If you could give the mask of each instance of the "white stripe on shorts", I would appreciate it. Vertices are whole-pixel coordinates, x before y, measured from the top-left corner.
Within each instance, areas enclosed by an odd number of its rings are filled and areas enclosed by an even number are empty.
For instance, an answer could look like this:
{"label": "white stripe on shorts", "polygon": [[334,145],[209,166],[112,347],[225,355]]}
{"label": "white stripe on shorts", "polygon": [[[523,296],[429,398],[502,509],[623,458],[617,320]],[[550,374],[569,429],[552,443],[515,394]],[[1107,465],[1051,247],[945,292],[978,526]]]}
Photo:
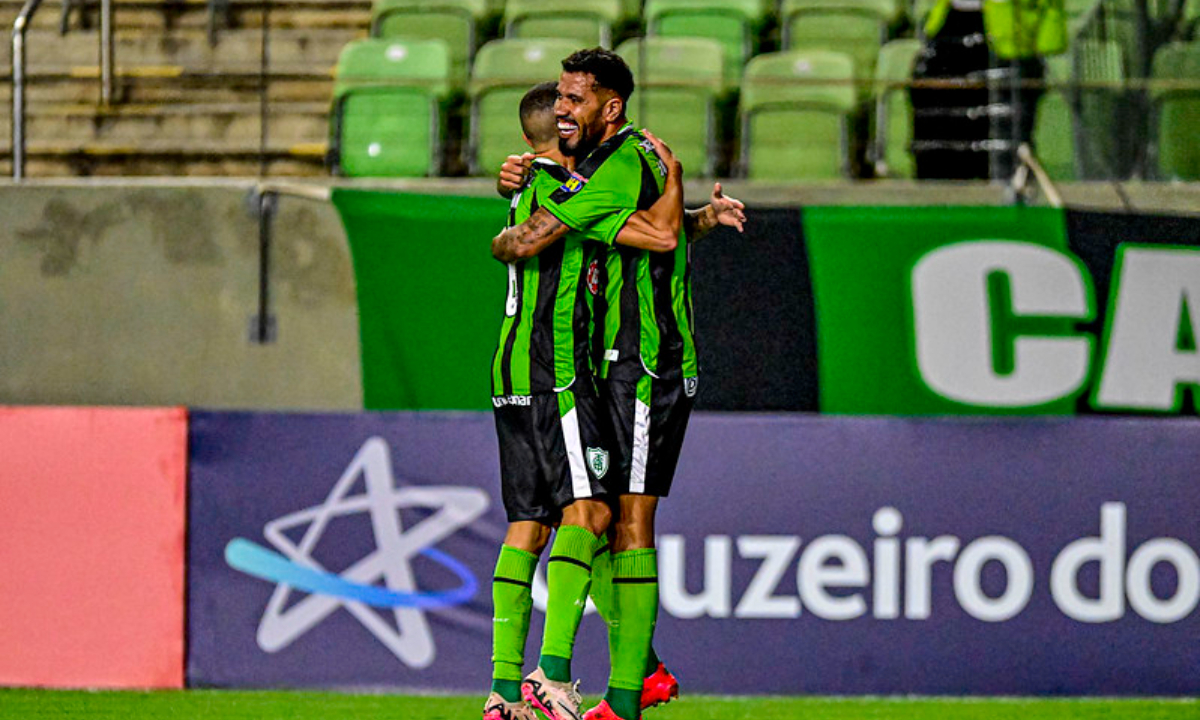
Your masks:
{"label": "white stripe on shorts", "polygon": [[572,408],[568,413],[560,418],[571,475],[574,499],[590,498],[592,495],[589,477],[586,469],[576,408]]}
{"label": "white stripe on shorts", "polygon": [[631,469],[629,492],[634,493],[643,493],[645,489],[646,466],[649,444],[650,407],[639,399],[635,399],[635,412],[633,434]]}

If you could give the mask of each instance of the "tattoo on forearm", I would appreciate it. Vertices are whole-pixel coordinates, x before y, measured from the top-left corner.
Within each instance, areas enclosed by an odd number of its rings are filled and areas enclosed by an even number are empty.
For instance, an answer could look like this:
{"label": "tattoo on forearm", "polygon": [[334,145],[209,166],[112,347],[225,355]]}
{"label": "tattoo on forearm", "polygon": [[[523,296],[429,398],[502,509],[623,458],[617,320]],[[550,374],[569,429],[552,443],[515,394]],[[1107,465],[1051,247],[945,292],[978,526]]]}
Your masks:
{"label": "tattoo on forearm", "polygon": [[495,239],[493,246],[493,255],[503,262],[510,262],[522,256],[518,251],[537,246],[565,227],[559,219],[547,211],[540,209],[523,223],[507,230]]}

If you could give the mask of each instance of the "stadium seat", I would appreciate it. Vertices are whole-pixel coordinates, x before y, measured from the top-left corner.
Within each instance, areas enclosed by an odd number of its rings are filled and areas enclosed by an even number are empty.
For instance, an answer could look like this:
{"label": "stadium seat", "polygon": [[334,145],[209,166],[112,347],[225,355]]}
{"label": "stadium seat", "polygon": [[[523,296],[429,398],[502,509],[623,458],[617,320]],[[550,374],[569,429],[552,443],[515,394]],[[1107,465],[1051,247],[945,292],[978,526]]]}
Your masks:
{"label": "stadium seat", "polygon": [[624,12],[621,0],[508,0],[504,13],[505,37],[510,39],[519,38],[570,38],[582,47],[611,47],[613,26],[622,19]]}
{"label": "stadium seat", "polygon": [[500,39],[485,44],[477,54],[468,91],[471,101],[469,161],[472,174],[490,174],[496,171],[506,156],[526,149],[519,126],[518,113],[520,99],[536,83],[558,80],[561,73],[561,61],[580,47],[575,41],[558,39]]}
{"label": "stadium seat", "polygon": [[1077,40],[1072,51],[1074,76],[1082,85],[1078,91],[1075,131],[1078,164],[1081,180],[1126,178],[1132,170],[1139,141],[1135,140],[1141,126],[1141,104],[1130,103],[1125,86],[1125,60],[1120,43],[1110,40]]}
{"label": "stadium seat", "polygon": [[849,121],[857,106],[853,59],[847,54],[825,50],[770,52],[753,58],[747,65],[741,91],[741,162],[743,175],[752,179],[787,180],[820,180],[848,178],[850,167]]}
{"label": "stadium seat", "polygon": [[1177,42],[1166,45],[1156,53],[1153,61],[1151,94],[1153,106],[1154,158],[1154,169],[1158,178],[1168,180],[1200,180],[1200,42],[1183,43]]}
{"label": "stadium seat", "polygon": [[726,88],[737,88],[745,63],[756,51],[757,31],[766,17],[767,3],[762,0],[647,0],[643,14],[648,36],[677,37],[699,37],[718,40],[724,49],[725,78]]}
{"label": "stadium seat", "polygon": [[440,169],[442,134],[441,103],[449,94],[450,59],[446,43],[440,40],[402,40],[362,39],[347,44],[339,57],[331,111],[330,166],[335,173],[350,176],[372,176],[407,177],[437,174]]}
{"label": "stadium seat", "polygon": [[902,9],[897,0],[783,0],[781,10],[782,44],[784,50],[828,49],[846,53],[854,58],[856,65],[856,76],[864,78],[871,77],[882,45],[887,39],[889,26],[899,19]]}
{"label": "stadium seat", "polygon": [[716,152],[716,99],[722,88],[723,75],[722,50],[718,41],[700,38],[674,38],[652,37],[630,39],[617,47],[617,53],[629,63],[637,82],[637,88],[630,102],[629,115],[639,127],[648,127],[667,142],[684,167],[687,176],[711,176],[715,170]]}
{"label": "stadium seat", "polygon": [[406,39],[443,39],[448,45],[451,63],[451,80],[456,91],[465,89],[480,22],[488,14],[488,0],[375,0],[372,9],[370,33],[372,37]]}
{"label": "stadium seat", "polygon": [[622,14],[624,19],[628,21],[637,21],[639,24],[642,17],[643,5],[642,0],[621,0]]}
{"label": "stadium seat", "polygon": [[875,174],[880,177],[911,178],[915,176],[915,162],[911,150],[913,114],[908,88],[913,76],[913,67],[922,46],[921,41],[914,39],[898,39],[887,43],[881,48],[875,74],[876,83],[875,98],[874,132],[871,157],[875,167]]}
{"label": "stadium seat", "polygon": [[1032,139],[1038,160],[1047,173],[1055,180],[1073,180],[1078,179],[1075,127],[1072,99],[1078,95],[1072,90],[1072,62],[1070,56],[1060,55],[1046,59],[1046,77],[1047,87],[1038,102]]}

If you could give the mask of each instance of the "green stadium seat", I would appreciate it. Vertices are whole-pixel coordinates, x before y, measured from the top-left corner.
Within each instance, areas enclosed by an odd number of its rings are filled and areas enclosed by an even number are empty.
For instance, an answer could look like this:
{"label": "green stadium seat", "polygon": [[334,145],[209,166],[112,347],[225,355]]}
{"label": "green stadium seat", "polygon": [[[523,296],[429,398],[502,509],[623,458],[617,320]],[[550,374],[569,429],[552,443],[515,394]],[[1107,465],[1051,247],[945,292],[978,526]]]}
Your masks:
{"label": "green stadium seat", "polygon": [[642,0],[621,0],[622,12],[623,18],[628,21],[636,21],[640,23],[642,16],[643,8],[643,4]]}
{"label": "green stadium seat", "polygon": [[725,81],[727,89],[737,88],[745,63],[757,50],[758,31],[765,19],[768,9],[765,0],[646,0],[643,14],[648,36],[675,37],[698,37],[718,40],[724,49]]}
{"label": "green stadium seat", "polygon": [[1126,177],[1131,173],[1139,141],[1135,140],[1140,126],[1140,104],[1130,103],[1126,88],[1125,59],[1121,44],[1114,40],[1076,40],[1072,49],[1074,76],[1081,85],[1075,102],[1077,117],[1075,126],[1076,148],[1081,180],[1114,179]]}
{"label": "green stadium seat", "polygon": [[757,56],[747,64],[741,88],[741,172],[748,178],[766,180],[830,180],[848,177],[850,168],[850,146],[849,123],[858,106],[853,59],[845,53],[823,50],[771,52]]}
{"label": "green stadium seat", "polygon": [[521,38],[560,38],[573,40],[581,47],[611,47],[613,26],[623,18],[624,12],[621,0],[508,0],[504,13],[505,37],[510,39]]}
{"label": "green stadium seat", "polygon": [[479,23],[488,13],[488,0],[375,0],[372,8],[370,32],[372,37],[406,39],[441,39],[447,43],[451,61],[451,80],[456,91],[465,88],[477,39]]}
{"label": "green stadium seat", "polygon": [[1154,136],[1153,152],[1155,173],[1159,179],[1192,181],[1200,180],[1200,42],[1177,42],[1166,45],[1157,52],[1153,60],[1151,94],[1154,112],[1153,132]]}
{"label": "green stadium seat", "polygon": [[722,48],[717,41],[708,39],[651,37],[631,39],[621,44],[616,51],[632,68],[638,86],[630,102],[629,115],[639,127],[647,127],[666,141],[682,164],[688,176],[712,176],[717,158],[715,101],[722,90],[723,76]]}
{"label": "green stadium seat", "polygon": [[446,42],[439,40],[402,40],[362,39],[347,44],[339,56],[331,111],[330,164],[335,173],[349,176],[388,177],[407,177],[433,175],[439,173],[443,130],[441,107],[450,90],[450,59]]}
{"label": "green stadium seat", "polygon": [[561,73],[561,61],[580,47],[574,41],[558,39],[501,39],[486,43],[477,53],[468,93],[471,100],[470,140],[468,154],[472,174],[494,174],[509,154],[521,152],[526,148],[520,130],[518,112],[520,100],[531,87],[540,82],[557,81]]}
{"label": "green stadium seat", "polygon": [[912,38],[894,40],[882,46],[876,66],[875,109],[871,158],[875,166],[875,174],[880,177],[911,178],[915,176],[915,163],[911,149],[913,126],[913,113],[908,88],[913,76],[913,67],[922,47],[921,41]]}
{"label": "green stadium seat", "polygon": [[896,0],[783,0],[781,7],[782,47],[786,50],[829,49],[849,54],[855,59],[857,77],[871,77],[881,46],[887,40],[889,27],[899,19],[903,9]]}
{"label": "green stadium seat", "polygon": [[1061,55],[1046,59],[1046,76],[1047,88],[1038,101],[1032,141],[1039,163],[1054,180],[1076,180],[1079,176],[1076,147],[1075,121],[1072,106],[1073,93],[1070,87],[1072,80],[1072,61],[1069,56]]}

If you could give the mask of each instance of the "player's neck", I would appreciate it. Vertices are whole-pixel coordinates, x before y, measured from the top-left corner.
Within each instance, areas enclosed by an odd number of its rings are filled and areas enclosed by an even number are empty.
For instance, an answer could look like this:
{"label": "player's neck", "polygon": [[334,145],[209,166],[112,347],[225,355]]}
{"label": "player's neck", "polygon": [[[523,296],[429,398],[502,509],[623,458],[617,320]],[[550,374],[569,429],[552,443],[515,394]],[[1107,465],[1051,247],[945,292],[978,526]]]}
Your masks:
{"label": "player's neck", "polygon": [[540,150],[535,149],[535,157],[540,158],[545,158],[562,166],[570,168],[572,164],[571,159],[565,157],[561,152],[556,141],[550,146],[544,149]]}
{"label": "player's neck", "polygon": [[606,123],[605,131],[598,144],[602,144],[618,134],[628,124],[628,120],[623,114],[619,119],[611,123]]}

